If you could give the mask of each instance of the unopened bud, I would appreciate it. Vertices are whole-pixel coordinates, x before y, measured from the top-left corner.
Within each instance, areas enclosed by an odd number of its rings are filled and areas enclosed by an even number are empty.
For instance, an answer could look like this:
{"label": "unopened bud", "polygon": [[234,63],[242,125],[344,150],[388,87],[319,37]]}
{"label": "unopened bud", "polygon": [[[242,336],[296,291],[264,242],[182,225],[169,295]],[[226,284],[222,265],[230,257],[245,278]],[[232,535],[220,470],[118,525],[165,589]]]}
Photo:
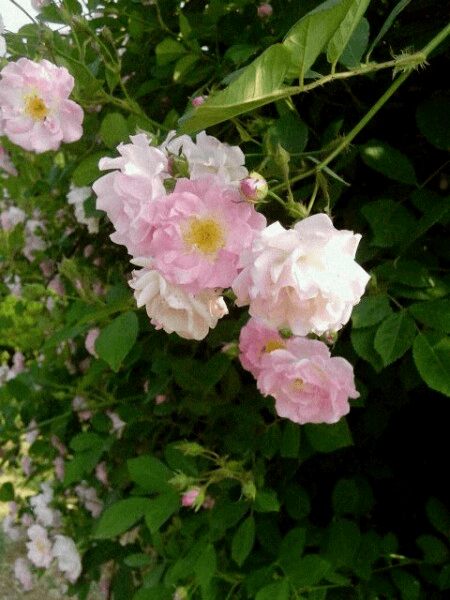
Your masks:
{"label": "unopened bud", "polygon": [[206,96],[197,96],[192,99],[192,105],[195,107],[197,107],[201,105],[206,100]]}
{"label": "unopened bud", "polygon": [[244,200],[251,202],[259,202],[263,200],[267,195],[268,191],[268,185],[265,179],[260,175],[256,172],[251,172],[249,177],[243,180],[240,185],[240,193]]}

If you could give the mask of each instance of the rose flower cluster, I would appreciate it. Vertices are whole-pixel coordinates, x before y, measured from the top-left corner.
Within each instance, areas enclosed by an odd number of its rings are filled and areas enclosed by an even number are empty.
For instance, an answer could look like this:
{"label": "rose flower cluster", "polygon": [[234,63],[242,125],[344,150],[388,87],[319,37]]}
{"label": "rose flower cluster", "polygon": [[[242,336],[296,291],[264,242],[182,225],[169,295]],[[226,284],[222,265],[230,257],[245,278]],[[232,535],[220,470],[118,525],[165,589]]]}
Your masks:
{"label": "rose flower cluster", "polygon": [[[98,197],[97,208],[106,212],[115,229],[111,237],[114,242],[125,246],[138,270],[134,270],[130,281],[138,306],[145,306],[153,326],[188,339],[202,340],[228,311],[222,296],[224,288],[232,288],[238,306],[247,306],[251,317],[240,336],[241,363],[255,375],[260,393],[275,397],[277,414],[299,423],[335,423],[350,410],[348,398],[357,398],[352,367],[344,358],[331,357],[327,346],[320,340],[306,337],[328,335],[345,325],[364,291],[370,276],[353,260],[361,235],[335,229],[329,217],[323,214],[307,217],[287,231],[279,222],[267,226],[265,217],[254,208],[255,189],[262,181],[253,181],[244,165],[244,156],[239,147],[230,146],[201,131],[194,141],[187,135],[176,137],[172,131],[160,146],[153,146],[145,133],[131,136],[131,143],[118,145],[119,158],[101,158],[99,169],[112,171],[95,182],[93,188]],[[279,330],[289,330],[289,336],[283,338]]]}

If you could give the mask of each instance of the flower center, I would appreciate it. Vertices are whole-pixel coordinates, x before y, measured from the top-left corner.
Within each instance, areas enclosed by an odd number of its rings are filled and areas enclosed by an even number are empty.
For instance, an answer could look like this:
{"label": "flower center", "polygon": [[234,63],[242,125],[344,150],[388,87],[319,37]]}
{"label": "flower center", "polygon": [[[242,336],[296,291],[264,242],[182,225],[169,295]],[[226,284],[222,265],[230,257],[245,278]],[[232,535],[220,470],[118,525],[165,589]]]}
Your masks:
{"label": "flower center", "polygon": [[302,392],[305,390],[305,386],[304,381],[300,378],[296,378],[292,383],[293,390],[296,392]]}
{"label": "flower center", "polygon": [[283,349],[286,347],[284,342],[282,341],[284,340],[274,338],[267,341],[263,348],[264,353],[269,353],[275,350],[279,349]]}
{"label": "flower center", "polygon": [[29,116],[37,120],[44,120],[47,115],[48,115],[49,111],[44,102],[37,94],[32,94],[27,96],[25,100],[25,113]]}
{"label": "flower center", "polygon": [[195,246],[201,252],[206,255],[215,255],[220,249],[224,247],[226,241],[224,231],[221,225],[218,221],[211,217],[199,218],[189,218],[187,229],[183,236],[185,241],[188,245]]}

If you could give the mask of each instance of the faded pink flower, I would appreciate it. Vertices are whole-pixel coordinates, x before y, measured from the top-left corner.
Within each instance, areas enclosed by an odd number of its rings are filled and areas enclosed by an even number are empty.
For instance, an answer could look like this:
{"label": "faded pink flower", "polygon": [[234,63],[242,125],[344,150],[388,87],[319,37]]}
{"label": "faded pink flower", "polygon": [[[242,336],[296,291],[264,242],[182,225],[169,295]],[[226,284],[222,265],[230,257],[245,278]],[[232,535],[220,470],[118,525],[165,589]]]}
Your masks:
{"label": "faded pink flower", "polygon": [[242,251],[250,247],[254,236],[266,226],[265,217],[256,211],[253,205],[241,202],[239,194],[235,188],[223,184],[217,177],[210,176],[195,180],[178,179],[173,193],[149,206],[148,215],[155,229],[146,249],[146,255],[152,257],[153,268],[157,269],[166,280],[173,284],[182,286],[189,293],[195,293],[205,288],[229,287],[237,275],[239,258]]}
{"label": "faded pink flower", "polygon": [[[203,290],[194,295],[188,294],[178,286],[172,285],[163,278],[157,270],[145,268],[133,271],[133,278],[128,284],[133,288],[138,307],[144,306],[151,321],[152,325],[169,333],[175,332],[182,338],[201,340],[208,334],[210,328],[214,328],[222,315],[227,314],[228,310],[222,297],[213,290]],[[144,261],[139,264],[149,264]]]}
{"label": "faded pink flower", "polygon": [[10,514],[5,516],[2,522],[2,527],[4,534],[8,536],[10,540],[15,542],[19,540],[22,536],[22,531],[17,525],[15,521],[14,515]]}
{"label": "faded pink flower", "polygon": [[29,568],[29,564],[27,560],[21,557],[15,560],[14,567],[14,574],[16,578],[21,584],[23,587],[24,591],[29,591],[33,589],[34,583],[34,579],[32,574]]}
{"label": "faded pink flower", "polygon": [[72,142],[78,140],[82,135],[83,110],[80,106],[68,98],[74,85],[74,79],[65,67],[58,67],[45,59],[37,63],[22,57],[15,62],[11,60],[1,71],[0,91],[1,123],[5,134],[14,143],[25,149],[39,153],[58,149],[61,142]]}
{"label": "faded pink flower", "polygon": [[65,463],[63,458],[61,456],[56,457],[53,462],[54,465],[56,478],[61,482],[64,480],[65,467]]}
{"label": "faded pink flower", "polygon": [[195,107],[197,107],[201,105],[205,101],[206,97],[202,95],[200,96],[194,97],[192,100],[192,105]]}
{"label": "faded pink flower", "polygon": [[264,355],[261,361],[261,370],[257,379],[257,386],[263,395],[272,395],[275,399],[275,408],[278,415],[300,424],[309,423],[335,423],[350,410],[348,399],[360,396],[355,387],[353,369],[350,363],[341,357],[331,357],[328,347],[322,342],[299,337],[291,340],[290,349],[278,349]]}
{"label": "faded pink flower", "polygon": [[32,464],[30,458],[26,455],[22,457],[21,462],[21,466],[24,473],[26,477],[30,476],[33,470]]}
{"label": "faded pink flower", "polygon": [[50,440],[53,447],[58,451],[60,455],[64,455],[68,452],[67,448],[60,440],[56,434],[52,434]]}
{"label": "faded pink flower", "polygon": [[101,500],[97,497],[97,493],[94,487],[88,487],[84,484],[80,484],[75,487],[75,492],[80,500],[91,514],[93,518],[97,518],[101,513],[103,509],[103,504]]}
{"label": "faded pink flower", "polygon": [[108,474],[107,475],[106,465],[106,461],[102,461],[96,465],[95,470],[95,475],[96,477],[104,486],[109,487]]}
{"label": "faded pink flower", "polygon": [[26,220],[26,213],[22,209],[12,206],[5,210],[0,213],[0,223],[3,230],[8,231],[14,228],[17,224],[22,223]]}
{"label": "faded pink flower", "polygon": [[155,399],[155,403],[158,405],[166,402],[167,400],[167,396],[164,394],[159,394],[161,395],[157,395]]}
{"label": "faded pink flower", "polygon": [[49,568],[50,565],[53,559],[52,547],[47,535],[47,531],[41,525],[35,524],[28,529],[27,534],[31,541],[26,543],[27,549],[28,547],[27,555],[29,559],[35,566],[40,567]]}
{"label": "faded pink flower", "polygon": [[78,414],[78,418],[82,421],[87,421],[92,417],[92,413],[88,410],[84,410],[87,406],[86,399],[79,395],[76,395],[72,402],[72,409]]}
{"label": "faded pink flower", "polygon": [[51,281],[49,282],[47,287],[52,290],[56,293],[61,296],[65,294],[65,289],[60,276],[59,274],[58,274],[53,277]]}
{"label": "faded pink flower", "polygon": [[89,330],[86,336],[85,341],[85,347],[88,352],[93,356],[98,359],[98,354],[96,353],[95,346],[95,342],[98,337],[100,333],[100,328],[96,327]]}
{"label": "faded pink flower", "polygon": [[172,130],[160,147],[167,152],[177,156],[180,154],[187,159],[190,179],[198,179],[210,175],[216,175],[223,183],[237,186],[241,180],[248,176],[248,171],[245,167],[245,157],[241,149],[237,146],[232,146],[221,142],[213,136],[208,136],[204,130],[198,134],[195,143],[187,134],[175,138],[176,132]]}
{"label": "faded pink flower", "polygon": [[117,149],[121,156],[116,158],[102,158],[99,162],[99,169],[104,170],[115,170],[99,178],[93,185],[93,189],[98,197],[96,205],[97,209],[105,211],[115,229],[110,239],[115,243],[125,245],[129,253],[133,256],[145,255],[148,243],[153,231],[153,225],[148,216],[148,207],[155,199],[165,195],[165,189],[163,185],[163,179],[168,176],[167,171],[168,162],[166,156],[160,149],[150,146],[148,137],[144,133],[129,137],[132,143],[126,144],[120,143]]}
{"label": "faded pink flower", "polygon": [[80,575],[82,570],[81,559],[74,541],[69,537],[61,535],[55,535],[55,541],[52,552],[54,557],[57,558],[59,570],[63,572],[66,578],[72,583],[76,581]]}
{"label": "faded pink flower", "polygon": [[29,423],[27,427],[27,430],[24,437],[25,437],[25,441],[29,444],[32,445],[39,435],[39,429],[35,420],[36,419],[32,419]]}
{"label": "faded pink flower", "polygon": [[237,297],[236,304],[242,306],[249,304],[249,315],[260,318],[270,327],[276,329],[289,328],[293,334],[302,336],[311,332],[320,335],[330,330],[338,330],[349,321],[353,306],[359,302],[370,277],[353,259],[361,236],[350,231],[334,229],[330,217],[323,214],[317,214],[298,222],[293,229],[285,230],[278,221],[269,226],[254,240],[252,249],[244,254],[240,266],[244,268],[231,285]]}
{"label": "faded pink flower", "polygon": [[127,423],[123,421],[118,414],[112,411],[108,410],[106,412],[107,416],[111,419],[112,427],[110,431],[110,433],[117,433],[117,436],[120,438]]}
{"label": "faded pink flower", "polygon": [[45,225],[39,220],[35,219],[31,219],[26,221],[24,229],[25,237],[25,245],[22,251],[25,257],[31,262],[34,260],[34,252],[43,250],[47,247],[46,243],[38,233],[45,234]]}
{"label": "faded pink flower", "polygon": [[267,327],[261,320],[254,318],[250,318],[248,322],[242,328],[240,333],[239,348],[241,352],[239,358],[244,368],[249,370],[257,379],[261,371],[261,362],[263,357],[274,350],[287,347],[287,340],[283,339],[277,330]]}
{"label": "faded pink flower", "polygon": [[258,17],[263,18],[267,17],[272,15],[273,11],[273,9],[271,5],[265,2],[263,2],[258,6],[257,11]]}
{"label": "faded pink flower", "polygon": [[[18,172],[11,161],[8,153],[0,143],[0,168],[10,175],[17,176]],[[0,36],[0,46],[1,44],[1,38]],[[1,48],[0,50],[0,57],[1,55]]]}

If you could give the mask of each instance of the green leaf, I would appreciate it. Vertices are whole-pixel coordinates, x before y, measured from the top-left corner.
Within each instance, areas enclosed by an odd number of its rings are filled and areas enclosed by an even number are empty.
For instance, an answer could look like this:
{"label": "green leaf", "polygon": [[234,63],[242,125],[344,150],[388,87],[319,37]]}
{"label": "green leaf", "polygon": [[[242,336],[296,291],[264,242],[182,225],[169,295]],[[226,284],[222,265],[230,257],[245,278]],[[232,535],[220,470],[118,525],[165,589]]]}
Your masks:
{"label": "green leaf", "polygon": [[416,339],[413,346],[413,356],[415,364],[420,375],[425,382],[429,387],[450,397],[450,339],[446,338],[437,341],[435,336],[428,334],[419,334]]}
{"label": "green leaf", "polygon": [[379,140],[373,139],[361,147],[361,156],[364,162],[371,168],[396,181],[407,184],[413,185],[417,185],[417,182],[413,165],[405,155],[388,144]]}
{"label": "green leaf", "polygon": [[140,497],[135,497],[122,500],[111,506],[104,511],[100,519],[95,535],[98,538],[109,538],[117,536],[126,531],[141,519],[149,502],[151,502],[148,498]]}
{"label": "green leaf", "polygon": [[286,458],[298,458],[299,453],[300,441],[300,428],[297,424],[290,421],[287,421],[284,425],[280,446],[280,453],[281,457]]}
{"label": "green leaf", "polygon": [[364,216],[368,220],[374,235],[370,245],[381,247],[390,247],[402,242],[410,236],[412,231],[416,229],[416,221],[411,212],[399,203],[389,199],[383,199],[364,205],[361,210]]}
{"label": "green leaf", "polygon": [[367,47],[369,39],[370,29],[369,23],[366,18],[362,18],[356,27],[347,45],[339,58],[339,62],[349,69],[357,67],[360,65],[363,55]]}
{"label": "green leaf", "polygon": [[134,594],[132,600],[172,600],[173,596],[173,589],[168,589],[163,583],[158,583],[158,584],[148,589],[143,587]]}
{"label": "green leaf", "polygon": [[126,312],[117,317],[101,331],[95,343],[95,348],[99,356],[109,364],[113,371],[117,372],[123,360],[127,355],[135,344],[138,333],[138,320],[135,312]]}
{"label": "green leaf", "polygon": [[290,58],[290,52],[280,44],[276,44],[270,47],[243,71],[241,75],[237,78],[225,89],[210,96],[198,107],[189,111],[180,120],[180,133],[189,133],[201,130],[229,119],[289,95],[284,88],[283,83]]}
{"label": "green leaf", "polygon": [[129,555],[124,558],[124,563],[128,566],[132,568],[138,568],[155,564],[155,557],[144,553],[135,553]]}
{"label": "green leaf", "polygon": [[295,112],[290,111],[272,124],[268,131],[271,143],[275,148],[279,143],[288,153],[299,153],[303,152],[306,146],[308,138],[308,128],[298,116]]}
{"label": "green leaf", "polygon": [[213,578],[217,567],[217,561],[215,549],[212,544],[207,544],[204,548],[197,560],[194,567],[194,572],[197,579],[203,589],[208,587],[212,578]]}
{"label": "green leaf", "polygon": [[381,324],[376,333],[374,343],[375,350],[379,353],[383,361],[384,366],[387,366],[402,356],[412,345],[417,334],[416,327],[413,320],[406,311],[399,311],[386,318]]}
{"label": "green leaf", "polygon": [[450,299],[439,299],[437,300],[431,300],[412,304],[408,309],[408,310],[413,317],[421,323],[431,328],[441,332],[450,333]]}
{"label": "green leaf", "polygon": [[424,554],[424,562],[430,564],[441,564],[448,561],[449,557],[449,552],[447,546],[439,539],[431,535],[422,535],[417,538],[416,543],[423,552]]}
{"label": "green leaf", "polygon": [[157,63],[159,66],[163,66],[181,58],[186,52],[185,47],[180,43],[175,40],[171,37],[167,37],[158,44],[155,49]]}
{"label": "green leaf", "polygon": [[439,575],[439,586],[441,590],[446,590],[450,589],[450,564],[446,564],[442,569]]}
{"label": "green leaf", "polygon": [[442,150],[450,150],[450,125],[448,100],[444,98],[435,98],[421,104],[417,109],[416,116],[417,124],[420,130],[425,136],[431,144]]}
{"label": "green leaf", "polygon": [[383,25],[380,31],[372,43],[368,51],[366,59],[368,60],[373,50],[378,44],[390,28],[393,23],[400,12],[409,4],[411,0],[400,0],[391,12],[386,20]]}
{"label": "green leaf", "polygon": [[[332,65],[333,70],[339,59],[351,40],[354,32],[369,4],[371,0],[358,0],[352,5],[339,26],[337,30],[329,42],[327,49],[327,59]],[[366,30],[365,43],[363,46],[360,57],[351,66],[357,65],[365,49],[368,38],[368,22],[367,23]]]}
{"label": "green leaf", "polygon": [[194,66],[198,61],[200,57],[194,54],[188,54],[188,55],[181,57],[177,62],[174,68],[173,76],[173,80],[176,84],[186,79],[186,77],[192,70]]}
{"label": "green leaf", "polygon": [[351,566],[356,553],[359,547],[361,536],[359,528],[355,521],[343,519],[338,519],[331,524],[328,531],[329,537],[327,545],[327,552],[333,564],[339,566]]}
{"label": "green leaf", "polygon": [[255,539],[255,523],[254,518],[251,516],[243,521],[233,537],[231,551],[233,560],[234,560],[240,568],[251,551],[253,547]]}
{"label": "green leaf", "polygon": [[299,560],[300,560],[305,548],[307,530],[304,528],[297,527],[288,531],[281,544],[279,554],[279,563],[287,577],[291,577],[296,575]]}
{"label": "green leaf", "polygon": [[363,298],[353,310],[351,318],[353,328],[369,327],[382,321],[387,317],[391,315],[393,311],[390,307],[390,302],[388,296],[384,295],[380,295],[378,296],[368,296]]}
{"label": "green leaf", "polygon": [[432,497],[430,497],[426,504],[426,513],[429,520],[433,527],[448,538],[450,538],[450,513],[444,504],[439,499]]}
{"label": "green leaf", "polygon": [[72,180],[75,186],[80,187],[87,186],[91,184],[103,174],[99,169],[98,164],[99,160],[105,156],[104,152],[98,152],[93,154],[92,154],[81,162],[75,169],[72,175]]}
{"label": "green leaf", "polygon": [[120,142],[127,141],[129,137],[129,132],[126,119],[119,113],[108,113],[101,122],[99,133],[101,138],[107,147],[111,148],[115,148]]}
{"label": "green leaf", "polygon": [[280,510],[280,506],[275,490],[258,490],[254,504],[255,510],[259,512],[270,512],[274,511],[277,512]]}
{"label": "green leaf", "polygon": [[169,479],[175,474],[167,466],[155,457],[150,455],[142,455],[136,458],[130,459],[127,462],[128,470],[133,481],[139,485],[145,492],[165,492],[173,489],[168,484]]}
{"label": "green leaf", "polygon": [[[282,43],[291,51],[291,61],[288,74],[294,77],[298,77],[302,83],[306,73],[314,63],[316,59],[341,26],[348,14],[360,4],[366,4],[366,0],[328,0],[317,7],[302,18],[289,30]],[[335,42],[336,54],[338,50],[339,42],[338,37]],[[342,33],[342,40],[346,38],[344,26]],[[349,23],[347,28],[351,36],[351,27]]]}
{"label": "green leaf", "polygon": [[307,437],[314,449],[320,452],[328,453],[347,446],[353,445],[352,437],[347,423],[345,418],[343,418],[335,424],[307,424],[303,426]]}
{"label": "green leaf", "polygon": [[173,514],[179,510],[181,504],[179,495],[173,491],[160,494],[157,498],[148,500],[144,510],[145,521],[150,533],[155,534],[159,529]]}
{"label": "green leaf", "polygon": [[14,488],[11,482],[6,482],[1,485],[0,490],[0,501],[3,502],[8,502],[14,500]]}
{"label": "green leaf", "polygon": [[375,349],[374,344],[375,337],[378,330],[378,326],[376,326],[357,329],[353,329],[351,333],[351,341],[353,348],[359,357],[370,363],[377,373],[383,369],[383,362],[381,357]]}
{"label": "green leaf", "polygon": [[359,502],[360,502],[358,485],[354,479],[340,479],[336,484],[333,490],[332,496],[333,510],[334,514],[339,516],[347,514],[356,515],[359,513]]}
{"label": "green leaf", "polygon": [[269,584],[260,589],[256,595],[255,600],[289,600],[291,596],[290,593],[290,588],[288,583],[286,579],[278,581],[274,583]]}
{"label": "green leaf", "polygon": [[292,583],[297,587],[305,587],[314,586],[320,582],[327,574],[331,569],[331,564],[326,560],[320,556],[315,554],[308,554],[300,559],[298,562],[296,571],[291,578]]}

